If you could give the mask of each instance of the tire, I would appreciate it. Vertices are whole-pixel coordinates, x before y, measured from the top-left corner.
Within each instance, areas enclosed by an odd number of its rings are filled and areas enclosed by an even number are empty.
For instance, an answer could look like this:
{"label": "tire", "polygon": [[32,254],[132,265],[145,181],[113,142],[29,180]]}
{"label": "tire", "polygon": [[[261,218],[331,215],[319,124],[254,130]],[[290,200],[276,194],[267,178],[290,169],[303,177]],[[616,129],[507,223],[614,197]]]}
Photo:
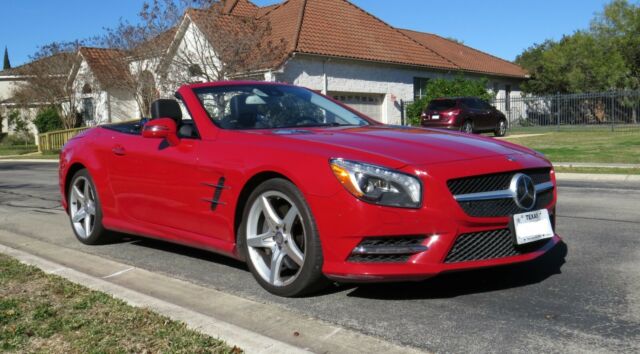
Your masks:
{"label": "tire", "polygon": [[95,245],[105,243],[107,239],[107,232],[102,223],[102,212],[99,198],[93,181],[89,173],[85,168],[76,172],[73,176],[67,192],[68,208],[68,213],[73,232],[78,240],[83,243],[89,245]]}
{"label": "tire", "polygon": [[497,137],[502,137],[506,135],[508,126],[507,125],[507,121],[504,119],[500,119],[498,122],[498,123],[494,132],[494,135]]}
{"label": "tire", "polygon": [[470,120],[466,120],[463,124],[461,128],[461,132],[469,134],[473,134],[474,130],[473,126],[473,122]]}
{"label": "tire", "polygon": [[315,220],[302,194],[295,185],[285,179],[275,178],[260,184],[251,194],[242,216],[242,220],[238,233],[238,243],[253,276],[262,287],[271,293],[279,296],[290,297],[302,296],[320,290],[328,283],[322,272],[323,254]]}

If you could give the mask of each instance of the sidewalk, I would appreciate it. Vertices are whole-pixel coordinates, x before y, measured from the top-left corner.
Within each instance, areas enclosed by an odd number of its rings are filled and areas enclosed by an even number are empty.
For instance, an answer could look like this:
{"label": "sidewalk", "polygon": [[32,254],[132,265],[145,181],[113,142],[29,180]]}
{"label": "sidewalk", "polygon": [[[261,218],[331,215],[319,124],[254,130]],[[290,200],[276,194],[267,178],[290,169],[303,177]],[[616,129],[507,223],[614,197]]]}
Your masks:
{"label": "sidewalk", "polygon": [[296,313],[279,306],[261,303],[203,286],[139,268],[91,254],[38,240],[29,236],[8,231],[0,231],[0,252],[37,267],[48,273],[52,273],[89,288],[107,293],[134,306],[145,307],[176,320],[184,322],[191,328],[244,349],[246,353],[334,353],[382,352],[392,354],[412,354],[420,351]]}

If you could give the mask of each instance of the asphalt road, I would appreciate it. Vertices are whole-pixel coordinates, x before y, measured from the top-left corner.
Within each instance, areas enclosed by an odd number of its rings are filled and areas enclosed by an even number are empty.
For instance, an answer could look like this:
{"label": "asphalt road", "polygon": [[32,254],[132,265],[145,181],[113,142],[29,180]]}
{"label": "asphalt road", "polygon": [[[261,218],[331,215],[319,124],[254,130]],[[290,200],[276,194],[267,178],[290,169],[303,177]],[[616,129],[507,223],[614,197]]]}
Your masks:
{"label": "asphalt road", "polygon": [[128,237],[114,244],[89,247],[76,241],[58,201],[56,164],[0,162],[0,231],[7,230],[58,245],[102,256],[149,270],[158,272],[321,319],[399,343],[438,352],[640,352],[640,185],[598,182],[560,182],[557,229],[566,241],[539,260],[521,265],[445,275],[422,282],[357,286],[336,286],[317,296],[299,299],[283,299],[268,294],[259,287],[243,264],[211,253],[151,240]]}

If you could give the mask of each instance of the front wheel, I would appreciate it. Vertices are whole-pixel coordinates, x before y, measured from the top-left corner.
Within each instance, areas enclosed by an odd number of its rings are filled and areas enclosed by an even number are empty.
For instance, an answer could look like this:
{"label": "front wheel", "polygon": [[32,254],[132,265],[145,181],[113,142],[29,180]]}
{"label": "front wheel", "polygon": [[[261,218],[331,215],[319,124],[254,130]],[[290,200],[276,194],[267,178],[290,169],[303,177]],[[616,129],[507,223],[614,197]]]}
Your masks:
{"label": "front wheel", "polygon": [[244,211],[239,233],[239,241],[246,257],[249,268],[255,278],[263,288],[276,295],[290,297],[304,295],[319,289],[326,284],[322,271],[323,257],[320,241],[314,219],[300,191],[289,181],[282,179],[273,179],[265,182],[256,188],[251,195]]}
{"label": "front wheel", "polygon": [[494,132],[494,135],[498,137],[502,137],[506,135],[507,129],[507,123],[505,119],[500,119],[498,123]]}
{"label": "front wheel", "polygon": [[102,212],[98,195],[92,179],[89,173],[85,168],[76,172],[71,181],[68,191],[68,212],[73,231],[78,240],[85,244],[92,245],[104,243],[106,238],[107,231],[102,224]]}
{"label": "front wheel", "polygon": [[468,120],[464,122],[461,128],[461,130],[463,133],[472,134],[473,132],[473,124],[471,120]]}

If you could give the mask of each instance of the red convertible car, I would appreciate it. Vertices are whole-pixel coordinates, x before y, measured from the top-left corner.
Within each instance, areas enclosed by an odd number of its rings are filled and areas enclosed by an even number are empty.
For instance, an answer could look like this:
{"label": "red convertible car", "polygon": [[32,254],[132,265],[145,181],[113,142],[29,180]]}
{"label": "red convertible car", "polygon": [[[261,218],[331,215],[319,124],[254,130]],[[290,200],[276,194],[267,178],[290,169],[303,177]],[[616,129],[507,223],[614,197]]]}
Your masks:
{"label": "red convertible car", "polygon": [[152,120],[99,126],[71,139],[61,152],[59,178],[63,204],[68,213],[74,233],[85,245],[106,242],[117,231],[203,248],[245,261],[256,280],[267,290],[280,296],[296,296],[316,291],[329,279],[342,282],[411,280],[423,279],[445,272],[531,261],[560,242],[555,230],[556,183],[552,164],[539,153],[507,142],[453,132],[384,125],[314,91],[290,85],[260,82],[220,82],[182,86],[174,99],[162,99],[152,103]]}

